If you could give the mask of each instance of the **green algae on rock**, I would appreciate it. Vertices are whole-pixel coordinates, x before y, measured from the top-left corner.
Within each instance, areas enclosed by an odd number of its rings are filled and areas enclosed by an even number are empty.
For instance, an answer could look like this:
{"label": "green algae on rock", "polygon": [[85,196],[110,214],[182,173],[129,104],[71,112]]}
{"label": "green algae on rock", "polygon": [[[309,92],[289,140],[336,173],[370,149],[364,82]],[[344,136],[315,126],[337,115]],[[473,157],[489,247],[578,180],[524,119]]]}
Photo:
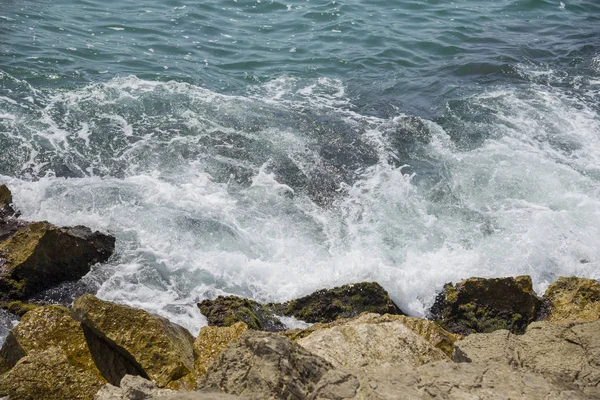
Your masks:
{"label": "green algae on rock", "polygon": [[554,323],[565,323],[594,321],[600,319],[600,282],[594,279],[590,279],[574,277],[559,277],[557,281],[550,285],[543,296],[543,300],[548,304],[550,313],[547,320]]}
{"label": "green algae on rock", "polygon": [[532,282],[529,276],[487,279],[483,278],[472,278],[464,280],[455,285],[451,284],[446,284],[443,291],[438,295],[434,304],[430,311],[431,317],[435,320],[445,329],[454,333],[467,335],[473,333],[481,333],[490,332],[501,329],[507,329],[516,333],[522,333],[530,322],[534,321],[540,308],[541,303],[532,288]]}
{"label": "green algae on rock", "polygon": [[22,357],[49,349],[51,347],[58,347],[62,349],[70,364],[79,369],[84,369],[95,375],[100,381],[107,382],[96,367],[83,330],[80,323],[71,318],[69,310],[59,306],[41,306],[25,314],[18,325],[10,331],[0,351],[0,372],[4,372],[14,366]]}
{"label": "green algae on rock", "polygon": [[17,301],[0,302],[0,309],[4,309],[18,317],[22,317],[28,312],[40,306],[39,305],[16,300]]}
{"label": "green algae on rock", "polygon": [[93,232],[88,228],[81,226],[59,228],[47,222],[24,223],[11,236],[0,243],[0,300],[22,300],[42,290],[49,288],[62,282],[76,280],[87,274],[94,263],[106,261],[112,254],[114,250],[115,241],[114,237],[97,232]]}
{"label": "green algae on rock", "polygon": [[349,318],[354,317],[364,312],[383,314],[394,314],[405,315],[391,299],[385,289],[375,282],[362,282],[329,289],[323,289],[304,297],[280,304],[276,303],[267,305],[281,315],[292,316],[300,320],[311,323],[322,322],[330,322],[340,318]]}
{"label": "green algae on rock", "polygon": [[198,306],[203,315],[207,318],[209,325],[220,326],[231,326],[238,322],[243,322],[251,329],[257,330],[274,331],[280,331],[285,329],[285,326],[274,316],[273,312],[269,307],[252,300],[235,296],[220,296],[213,300],[205,300],[199,303]]}
{"label": "green algae on rock", "polygon": [[21,400],[62,400],[67,399],[92,400],[95,394],[105,382],[95,374],[86,369],[78,367],[72,364],[62,347],[50,347],[40,352],[35,352],[23,358],[9,371],[0,376],[0,396],[8,395],[10,399]]}
{"label": "green algae on rock", "polygon": [[160,387],[164,387],[192,372],[194,368],[193,336],[184,328],[165,319],[151,314],[143,310],[103,301],[92,295],[88,294],[80,297],[73,303],[72,312],[75,319],[79,321],[94,335],[101,339],[111,348],[121,354],[140,369],[141,373],[156,383]]}

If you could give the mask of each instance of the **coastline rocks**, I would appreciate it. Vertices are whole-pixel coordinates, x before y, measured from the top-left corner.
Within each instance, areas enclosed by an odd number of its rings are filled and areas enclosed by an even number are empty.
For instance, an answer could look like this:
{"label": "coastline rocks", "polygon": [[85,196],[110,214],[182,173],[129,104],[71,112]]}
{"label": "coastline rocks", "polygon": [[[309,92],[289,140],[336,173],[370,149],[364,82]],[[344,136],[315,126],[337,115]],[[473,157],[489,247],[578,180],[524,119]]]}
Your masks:
{"label": "coastline rocks", "polygon": [[90,335],[94,335],[109,347],[121,355],[137,368],[139,374],[152,380],[160,387],[164,387],[192,372],[194,367],[193,337],[186,329],[163,318],[152,315],[143,310],[137,309],[100,300],[94,296],[87,294],[79,298],[73,303],[72,310],[74,318],[82,323]]}
{"label": "coastline rocks", "polygon": [[300,320],[311,323],[322,322],[330,322],[340,318],[349,318],[354,317],[364,312],[383,314],[394,314],[405,315],[391,299],[385,289],[375,282],[362,282],[329,289],[319,290],[307,296],[284,303],[272,303],[267,305],[277,313],[287,316],[292,316]]}
{"label": "coastline rocks", "polygon": [[344,324],[314,331],[308,336],[297,341],[298,344],[307,350],[323,358],[337,368],[359,368],[365,370],[384,366],[391,367],[404,366],[415,367],[429,362],[450,360],[443,352],[433,346],[422,337],[405,326],[402,321],[398,320],[387,321],[374,314],[365,314],[360,317],[349,321]]}
{"label": "coastline rocks", "polygon": [[88,228],[81,226],[59,228],[47,222],[43,221],[34,223],[21,222],[14,226],[18,229],[0,243],[0,300],[22,300],[38,292],[56,285],[64,281],[70,281],[79,279],[88,272],[93,264],[106,261],[113,254],[115,242],[114,237],[97,232],[93,232]]}
{"label": "coastline rocks", "polygon": [[248,326],[244,322],[239,322],[227,327],[222,327],[208,326],[201,329],[193,344],[196,361],[194,367],[196,377],[200,377],[205,375],[207,370],[212,363],[227,346],[232,341],[236,339],[243,333],[248,330]]}
{"label": "coastline rocks", "polygon": [[594,321],[600,319],[600,282],[596,281],[598,280],[574,277],[559,277],[557,281],[550,285],[546,291],[543,298],[547,303],[550,309],[550,314],[547,320],[554,323],[562,323]]}
{"label": "coastline rocks", "polygon": [[68,310],[57,306],[41,306],[25,314],[18,325],[10,331],[0,351],[0,373],[5,372],[13,367],[23,357],[47,350],[52,347],[57,347],[62,350],[70,365],[77,369],[87,370],[101,381],[105,381],[100,372],[96,367],[82,328],[78,322],[72,319]]}
{"label": "coastline rocks", "polygon": [[100,387],[105,383],[89,370],[76,367],[69,360],[63,349],[59,347],[51,347],[41,352],[36,352],[23,358],[9,371],[0,376],[0,396],[6,395],[15,400],[57,400],[72,399],[91,400]]}
{"label": "coastline rocks", "polygon": [[213,300],[205,300],[197,304],[203,315],[207,318],[209,325],[218,326],[230,326],[238,322],[244,322],[250,329],[270,331],[280,331],[286,329],[280,320],[275,317],[271,309],[253,300],[248,299],[235,296],[220,296]]}
{"label": "coastline rocks", "polygon": [[248,330],[225,349],[210,367],[201,383],[204,388],[220,389],[227,393],[257,399],[270,399],[277,400],[290,399],[298,400],[307,398],[323,375],[333,367],[328,362],[306,350],[297,344],[292,342],[284,336],[273,333]]}
{"label": "coastline rocks", "polygon": [[533,291],[531,278],[527,276],[520,276],[513,278],[497,278],[493,279],[475,278],[466,279],[455,285],[451,284],[446,284],[443,291],[438,295],[434,304],[430,311],[432,319],[436,321],[445,329],[453,333],[467,335],[473,333],[486,333],[501,329],[507,329],[515,333],[522,333],[530,322],[534,321],[541,306],[541,302]]}
{"label": "coastline rocks", "polygon": [[0,220],[11,217],[17,217],[18,213],[14,209],[12,206],[13,201],[12,194],[6,185],[0,185]]}
{"label": "coastline rocks", "polygon": [[600,398],[600,321],[565,325],[559,325],[544,321],[531,323],[524,335],[514,335],[507,331],[498,331],[491,334],[473,334],[456,343],[454,360],[458,362],[499,363],[512,366],[516,368],[538,373],[550,379],[556,384],[565,387],[580,390],[590,397]]}

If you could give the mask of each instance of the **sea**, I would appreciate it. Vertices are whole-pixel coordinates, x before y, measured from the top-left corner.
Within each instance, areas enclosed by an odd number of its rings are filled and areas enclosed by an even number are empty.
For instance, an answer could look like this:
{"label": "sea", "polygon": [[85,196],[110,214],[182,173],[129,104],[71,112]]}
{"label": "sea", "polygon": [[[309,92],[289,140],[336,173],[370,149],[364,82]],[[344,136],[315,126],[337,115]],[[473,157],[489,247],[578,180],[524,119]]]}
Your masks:
{"label": "sea", "polygon": [[[85,286],[103,299],[142,308],[182,325],[194,333],[208,323],[195,304],[200,300],[233,294],[264,302],[285,301],[325,288],[362,281],[378,281],[405,313],[423,318],[444,284],[470,277],[530,276],[539,295],[560,275],[600,279],[600,1],[594,0],[59,0],[0,0],[0,184],[8,184],[24,220],[47,220],[58,225],[84,225],[116,236],[116,252],[107,264],[97,265],[78,284],[63,288],[63,292]],[[0,317],[2,335],[15,321],[5,312]]]}

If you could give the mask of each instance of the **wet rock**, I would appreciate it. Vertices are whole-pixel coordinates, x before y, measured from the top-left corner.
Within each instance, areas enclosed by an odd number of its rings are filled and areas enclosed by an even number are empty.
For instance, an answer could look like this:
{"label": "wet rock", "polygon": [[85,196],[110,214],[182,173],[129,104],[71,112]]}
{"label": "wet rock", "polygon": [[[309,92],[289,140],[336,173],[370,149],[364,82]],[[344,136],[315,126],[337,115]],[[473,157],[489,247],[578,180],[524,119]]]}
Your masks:
{"label": "wet rock", "polygon": [[364,312],[383,314],[404,314],[391,299],[386,291],[378,284],[374,282],[362,282],[329,289],[323,289],[301,298],[280,304],[270,304],[268,305],[278,313],[287,316],[292,316],[303,321],[312,323],[319,322],[330,322],[340,318],[349,318],[354,317]]}
{"label": "wet rock", "polygon": [[18,217],[18,214],[12,206],[13,201],[12,194],[6,185],[0,185],[0,220],[5,219],[11,217]]}
{"label": "wet rock", "polygon": [[230,326],[238,322],[244,322],[250,329],[272,331],[280,331],[286,328],[274,315],[270,308],[252,300],[234,296],[220,296],[213,300],[205,300],[199,303],[198,306],[203,315],[207,318],[209,325],[220,326]]}
{"label": "wet rock", "polygon": [[311,400],[371,400],[398,399],[415,400],[434,399],[438,400],[493,399],[563,400],[581,400],[589,398],[579,391],[567,389],[553,384],[540,375],[527,371],[515,371],[510,366],[502,364],[457,364],[449,362],[433,362],[414,368],[385,368],[373,371],[338,369],[328,371],[319,383],[310,397]]}
{"label": "wet rock", "polygon": [[45,222],[23,223],[16,226],[17,230],[0,243],[0,300],[22,300],[35,293],[63,282],[77,280],[87,273],[93,264],[105,261],[109,258],[114,250],[115,239],[111,236],[96,232],[82,226],[59,228],[49,223]]}
{"label": "wet rock", "polygon": [[55,347],[61,348],[68,361],[74,368],[87,370],[101,381],[106,382],[96,367],[91,353],[88,347],[86,338],[80,324],[71,318],[69,310],[56,306],[43,306],[35,309],[25,314],[18,325],[10,331],[0,351],[0,373],[5,372],[14,366],[21,358]]}
{"label": "wet rock", "polygon": [[499,363],[534,372],[539,373],[561,386],[582,391],[590,398],[600,398],[600,321],[565,325],[560,325],[544,321],[531,323],[524,335],[515,335],[505,330],[495,332],[491,334],[473,334],[455,344],[455,353],[454,357],[457,362]]}
{"label": "wet rock", "polygon": [[20,359],[18,363],[9,371],[0,376],[0,396],[8,395],[10,399],[21,400],[57,400],[72,399],[91,400],[104,383],[99,377],[88,370],[74,366],[70,361],[64,350],[60,347],[50,347],[43,351],[33,353]]}
{"label": "wet rock", "polygon": [[550,314],[547,320],[554,323],[564,323],[594,321],[600,318],[600,282],[596,281],[598,280],[574,277],[559,277],[557,281],[549,286],[544,295],[543,298],[550,308]]}
{"label": "wet rock", "polygon": [[28,312],[40,306],[39,305],[31,303],[19,301],[11,301],[9,302],[0,302],[0,309],[3,309],[9,312],[18,317],[22,317],[24,315]]}
{"label": "wet rock", "polygon": [[466,279],[456,285],[446,284],[443,291],[437,296],[435,303],[430,311],[432,319],[436,321],[445,329],[451,332],[465,335],[478,332],[490,332],[501,329],[507,329],[513,332],[519,333],[524,331],[528,324],[534,321],[542,303],[537,297],[532,288],[532,282],[530,276],[520,276],[513,278],[497,278],[493,279],[475,278]]}
{"label": "wet rock", "polygon": [[243,396],[255,399],[306,399],[325,372],[332,368],[329,363],[292,342],[284,336],[272,333],[249,330],[245,332],[225,349],[210,367],[201,384],[204,388],[220,389],[227,393]]}
{"label": "wet rock", "polygon": [[79,298],[73,303],[72,312],[75,319],[79,321],[89,330],[89,334],[95,336],[103,341],[112,349],[122,355],[138,368],[139,374],[152,380],[160,387],[164,387],[192,372],[194,367],[193,336],[184,328],[161,317],[155,316],[143,310],[137,309],[100,300],[92,295],[88,294]]}
{"label": "wet rock", "polygon": [[449,361],[448,356],[405,325],[401,320],[390,319],[373,314],[365,314],[344,324],[315,331],[305,338],[299,339],[297,343],[309,351],[323,358],[336,367],[372,369],[383,366],[395,367],[400,366],[408,366],[415,367],[429,362],[445,360]]}

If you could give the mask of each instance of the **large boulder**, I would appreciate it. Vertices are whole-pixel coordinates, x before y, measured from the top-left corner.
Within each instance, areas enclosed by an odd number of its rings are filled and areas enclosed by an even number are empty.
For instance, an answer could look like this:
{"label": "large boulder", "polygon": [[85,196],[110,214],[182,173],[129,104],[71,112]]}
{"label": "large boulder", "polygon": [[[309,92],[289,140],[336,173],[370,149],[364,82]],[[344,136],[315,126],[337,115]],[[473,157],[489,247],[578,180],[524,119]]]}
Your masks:
{"label": "large boulder", "polygon": [[306,399],[313,390],[320,379],[332,367],[328,362],[304,349],[284,336],[272,333],[249,330],[243,333],[238,339],[231,342],[210,367],[201,383],[204,388],[220,389],[227,393],[243,396],[255,399],[297,400]]}
{"label": "large boulder", "polygon": [[197,377],[205,376],[207,370],[220,354],[227,346],[230,342],[238,338],[243,333],[248,330],[248,326],[244,322],[239,322],[227,327],[206,326],[202,328],[194,342],[195,362],[195,370]]}
{"label": "large boulder", "polygon": [[194,367],[193,337],[186,329],[163,318],[151,314],[146,311],[103,301],[92,295],[88,294],[79,298],[73,303],[72,312],[75,319],[79,321],[89,330],[89,334],[98,337],[113,350],[117,352],[138,367],[139,374],[152,380],[160,387],[164,387],[192,372]]}
{"label": "large boulder", "polygon": [[540,375],[527,371],[517,371],[505,364],[457,364],[449,362],[433,362],[414,368],[405,367],[385,368],[373,371],[338,369],[328,371],[321,380],[310,397],[311,400],[393,400],[397,399],[410,400],[460,400],[471,399],[476,400],[495,399],[560,400],[582,400],[590,398],[580,392],[557,386],[550,382]]}
{"label": "large boulder", "polygon": [[67,399],[92,400],[95,394],[105,382],[95,374],[84,368],[80,368],[72,364],[64,350],[60,347],[50,347],[40,352],[34,352],[23,358],[9,371],[0,376],[0,396],[8,396],[12,400],[62,400]]}
{"label": "large boulder", "polygon": [[35,309],[25,314],[18,325],[10,331],[0,351],[0,373],[5,372],[13,367],[21,358],[35,353],[44,351],[52,347],[57,347],[61,349],[71,365],[75,368],[83,369],[90,372],[101,381],[105,381],[95,364],[84,333],[80,323],[71,318],[70,313],[67,309],[56,306],[43,306]]}
{"label": "large boulder", "polygon": [[543,298],[549,307],[549,312],[548,321],[555,323],[565,323],[594,321],[600,318],[600,282],[594,279],[590,279],[574,277],[559,277],[557,281],[549,286],[544,295]]}
{"label": "large boulder", "polygon": [[238,322],[244,322],[250,329],[270,331],[280,331],[286,328],[274,315],[270,308],[252,300],[235,296],[220,296],[213,300],[205,300],[197,304],[203,315],[207,318],[209,325],[218,326],[230,326]]}
{"label": "large boulder", "polygon": [[17,300],[24,299],[36,293],[65,281],[77,280],[89,272],[91,266],[96,263],[105,261],[110,257],[114,250],[115,241],[114,237],[97,232],[93,232],[88,228],[81,226],[59,228],[44,221],[31,223],[17,222],[11,222],[9,232],[0,243],[0,300]]}
{"label": "large boulder", "polygon": [[484,333],[502,329],[507,329],[516,333],[522,333],[530,322],[535,320],[540,309],[541,303],[533,290],[531,278],[527,276],[520,276],[512,278],[497,278],[493,279],[475,278],[466,279],[456,285],[446,284],[442,292],[438,295],[434,304],[430,311],[431,317],[448,331],[459,334]]}
{"label": "large boulder", "polygon": [[446,354],[409,328],[400,320],[396,319],[382,318],[375,314],[365,314],[344,324],[314,331],[308,336],[297,341],[297,343],[309,351],[323,358],[336,367],[372,369],[384,366],[394,367],[401,366],[415,367],[432,361],[450,361]]}
{"label": "large boulder", "polygon": [[491,334],[473,334],[455,344],[455,361],[460,362],[491,363],[499,363],[542,374],[557,384],[566,387],[575,388],[582,391],[591,398],[600,398],[600,321],[585,323],[562,325],[545,321],[531,323],[524,335],[515,335],[505,330],[495,332]]}
{"label": "large boulder", "polygon": [[283,303],[273,303],[268,305],[278,313],[287,316],[292,316],[300,320],[311,323],[322,322],[330,322],[340,318],[349,318],[354,317],[364,312],[383,314],[404,314],[400,309],[391,299],[385,289],[375,282],[362,282],[329,289],[320,290],[301,298]]}

